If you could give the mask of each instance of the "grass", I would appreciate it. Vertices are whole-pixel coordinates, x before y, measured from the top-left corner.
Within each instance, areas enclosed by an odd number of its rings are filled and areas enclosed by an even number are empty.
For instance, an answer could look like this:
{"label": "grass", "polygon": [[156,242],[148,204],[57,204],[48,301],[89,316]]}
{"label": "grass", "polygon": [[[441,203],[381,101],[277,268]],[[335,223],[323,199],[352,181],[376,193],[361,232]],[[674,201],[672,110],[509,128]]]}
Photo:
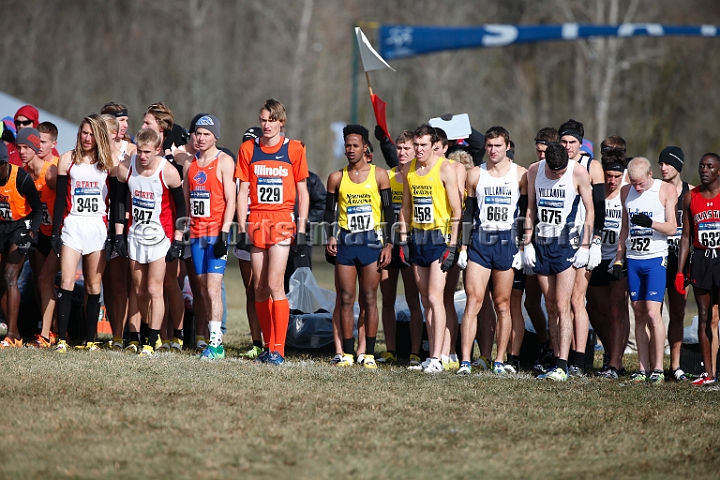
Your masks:
{"label": "grass", "polygon": [[[110,352],[70,352],[63,356],[50,351],[4,350],[0,352],[0,403],[3,407],[4,426],[0,441],[0,478],[361,478],[571,478],[602,477],[645,478],[709,478],[720,472],[720,429],[717,419],[720,397],[718,391],[669,382],[658,387],[592,379],[575,379],[563,384],[540,382],[528,376],[506,379],[483,374],[461,379],[449,374],[430,376],[395,366],[373,372],[329,367],[329,356],[292,355],[286,367],[274,368],[233,358],[215,363],[203,363],[188,355],[162,355],[148,359]],[[228,294],[230,332],[225,340],[233,357],[249,346],[242,294]],[[240,292],[239,275],[230,268],[226,285],[229,292]],[[328,275],[318,274],[321,285],[327,287]]]}

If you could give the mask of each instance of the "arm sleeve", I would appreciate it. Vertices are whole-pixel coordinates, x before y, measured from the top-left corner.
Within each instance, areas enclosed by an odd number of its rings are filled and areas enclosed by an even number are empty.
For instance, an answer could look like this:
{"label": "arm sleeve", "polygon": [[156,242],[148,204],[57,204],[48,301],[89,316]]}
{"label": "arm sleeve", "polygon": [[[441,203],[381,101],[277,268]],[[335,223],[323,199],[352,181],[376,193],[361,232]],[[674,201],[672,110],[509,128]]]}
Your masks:
{"label": "arm sleeve", "polygon": [[33,235],[37,234],[42,218],[42,204],[36,188],[29,174],[23,170],[19,169],[16,179],[16,187],[19,193],[25,197],[32,211],[31,216],[31,225],[30,229],[33,233]]}
{"label": "arm sleeve", "polygon": [[595,213],[594,219],[593,234],[595,236],[602,236],[602,232],[605,222],[605,183],[601,184],[594,184],[592,189],[593,193],[593,201]]}
{"label": "arm sleeve", "polygon": [[63,221],[67,205],[67,198],[68,180],[67,175],[58,175],[56,183],[56,197],[53,214],[53,230],[52,235],[58,235],[59,233],[60,227]]}
{"label": "arm sleeve", "polygon": [[324,219],[323,217],[326,238],[334,237],[333,226],[335,219],[335,211],[337,203],[337,194],[333,193],[327,192],[325,206]]}
{"label": "arm sleeve", "polygon": [[109,214],[109,233],[114,235],[114,227],[116,220],[116,210],[117,210],[115,205],[119,180],[115,177],[109,177],[109,197],[111,201],[111,206]]}
{"label": "arm sleeve", "polygon": [[317,223],[322,221],[325,207],[326,193],[327,193],[323,184],[319,177],[314,173],[311,172],[307,180],[307,184],[310,200],[310,205],[308,219],[311,222]]}
{"label": "arm sleeve", "polygon": [[474,219],[477,208],[477,197],[468,197],[466,200],[462,220],[462,227],[461,244],[464,246],[469,246],[470,241],[474,224]]}
{"label": "arm sleeve", "polygon": [[380,148],[384,158],[387,165],[391,168],[397,167],[399,163],[397,156],[397,151],[394,144],[390,140],[387,136],[380,140]]}
{"label": "arm sleeve", "polygon": [[383,234],[384,238],[383,240],[385,244],[393,242],[392,234],[392,230],[394,222],[394,218],[395,214],[392,202],[392,192],[390,188],[380,190],[380,195],[381,199],[383,216],[384,220],[383,225]]}
{"label": "arm sleeve", "polygon": [[521,194],[518,201],[518,206],[519,214],[516,220],[515,224],[517,240],[517,245],[522,245],[524,241],[525,218],[525,214],[527,210],[528,204],[528,194]]}
{"label": "arm sleeve", "polygon": [[115,234],[115,224],[119,224],[126,225],[126,217],[127,205],[126,205],[129,194],[129,189],[127,183],[117,181],[117,184],[115,192],[115,196],[113,199],[115,213],[114,214],[114,220],[111,224],[110,234]]}
{"label": "arm sleeve", "polygon": [[170,164],[177,170],[181,178],[182,178],[183,172],[183,166],[177,163],[173,154],[167,154],[169,155],[165,155],[165,157]]}
{"label": "arm sleeve", "polygon": [[184,193],[182,186],[170,188],[170,193],[176,208],[176,220],[174,230],[184,230],[184,226],[179,228],[177,221],[180,220],[186,221],[187,214],[185,198]]}

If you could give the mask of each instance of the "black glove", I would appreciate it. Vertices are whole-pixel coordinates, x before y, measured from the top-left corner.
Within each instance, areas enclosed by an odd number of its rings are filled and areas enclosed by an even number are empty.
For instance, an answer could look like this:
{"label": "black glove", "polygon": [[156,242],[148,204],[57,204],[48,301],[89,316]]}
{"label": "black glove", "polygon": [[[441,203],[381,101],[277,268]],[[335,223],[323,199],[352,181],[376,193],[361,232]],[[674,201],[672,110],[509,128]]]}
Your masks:
{"label": "black glove", "polygon": [[228,252],[228,234],[224,232],[220,232],[214,245],[213,246],[213,253],[215,258],[219,259],[227,256]]}
{"label": "black glove", "polygon": [[291,252],[290,252],[292,256],[302,256],[306,254],[307,242],[307,238],[306,233],[299,233],[299,231],[296,235],[295,242],[291,248]]}
{"label": "black glove", "polygon": [[377,140],[381,141],[386,138],[386,135],[383,129],[378,125],[376,125],[374,133]]}
{"label": "black glove", "polygon": [[448,245],[445,250],[439,261],[441,264],[441,271],[446,272],[450,270],[454,266],[457,261],[457,246]]}
{"label": "black glove", "polygon": [[238,249],[243,250],[249,252],[252,244],[246,232],[238,232],[237,239],[237,243],[236,245]]}
{"label": "black glove", "polygon": [[59,257],[63,244],[63,243],[59,235],[52,234],[50,241],[52,248],[57,256]]}
{"label": "black glove", "polygon": [[181,258],[182,257],[183,249],[182,241],[174,240],[171,245],[166,255],[166,262],[172,262]]}
{"label": "black glove", "polygon": [[13,133],[10,129],[6,128],[3,127],[1,131],[1,135],[0,139],[9,143],[14,143],[15,141],[15,137]]}
{"label": "black glove", "polygon": [[106,239],[104,249],[106,262],[109,262],[111,260],[113,251],[114,251],[113,240],[113,235],[108,235]]}
{"label": "black glove", "polygon": [[21,236],[16,244],[17,246],[17,250],[20,255],[26,255],[30,249],[33,243],[28,231]]}
{"label": "black glove", "polygon": [[128,253],[125,238],[122,234],[118,235],[113,235],[113,251],[123,258],[128,258]]}
{"label": "black glove", "polygon": [[450,121],[453,117],[453,113],[446,113],[442,115],[441,116],[440,118],[445,121]]}
{"label": "black glove", "polygon": [[625,277],[625,271],[622,263],[614,263],[612,269],[612,275],[616,280],[620,280]]}
{"label": "black glove", "polygon": [[643,213],[632,215],[631,219],[631,223],[635,225],[647,228],[651,228],[653,222],[650,217]]}

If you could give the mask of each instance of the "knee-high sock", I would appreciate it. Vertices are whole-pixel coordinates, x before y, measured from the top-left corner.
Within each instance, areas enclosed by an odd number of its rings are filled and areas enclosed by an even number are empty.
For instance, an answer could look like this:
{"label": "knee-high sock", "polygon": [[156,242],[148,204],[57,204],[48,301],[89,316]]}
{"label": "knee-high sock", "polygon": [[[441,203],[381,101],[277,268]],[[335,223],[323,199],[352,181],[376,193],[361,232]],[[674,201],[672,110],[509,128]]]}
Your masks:
{"label": "knee-high sock", "polygon": [[284,356],[285,354],[285,344],[289,321],[289,303],[287,299],[283,299],[274,301],[272,307],[272,314],[274,337],[274,347],[271,348]]}
{"label": "knee-high sock", "polygon": [[72,291],[60,288],[57,297],[56,310],[59,339],[67,341],[67,333],[69,321],[69,316],[71,309],[72,295]]}
{"label": "knee-high sock", "polygon": [[265,348],[271,349],[274,342],[273,334],[272,315],[273,302],[271,298],[266,299],[268,300],[258,302],[256,300],[255,306],[263,337]]}
{"label": "knee-high sock", "polygon": [[87,296],[86,315],[86,334],[85,338],[86,342],[94,342],[96,338],[98,319],[101,305],[100,298],[100,294],[90,294]]}

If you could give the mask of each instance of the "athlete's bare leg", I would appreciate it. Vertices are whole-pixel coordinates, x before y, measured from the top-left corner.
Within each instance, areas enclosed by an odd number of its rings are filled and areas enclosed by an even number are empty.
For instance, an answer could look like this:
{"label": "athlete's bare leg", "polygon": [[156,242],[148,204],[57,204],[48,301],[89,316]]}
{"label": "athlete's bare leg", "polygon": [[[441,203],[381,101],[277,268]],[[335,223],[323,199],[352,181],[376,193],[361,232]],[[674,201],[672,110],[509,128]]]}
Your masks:
{"label": "athlete's bare leg", "polygon": [[3,254],[0,263],[3,271],[1,304],[4,314],[8,324],[8,337],[20,338],[18,327],[18,317],[20,302],[20,295],[18,287],[18,278],[24,262],[26,255],[20,255],[16,245],[10,245],[7,252]]}
{"label": "athlete's bare leg", "polygon": [[441,271],[441,266],[439,262],[432,262],[429,267],[421,267],[414,265],[413,267],[419,292],[426,314],[426,321],[430,351],[430,357],[439,359],[441,355],[443,341],[445,330],[446,316],[444,302],[444,291],[446,280],[446,273]]}
{"label": "athlete's bare leg", "polygon": [[[208,320],[205,314],[205,307],[201,290],[201,286],[194,268],[194,265],[191,257],[188,257],[185,262],[188,278],[193,296],[193,308],[195,332],[195,337],[203,337],[207,342],[208,338]],[[195,339],[190,339],[194,342],[195,342]]]}
{"label": "athlete's bare leg", "polygon": [[[713,333],[717,334],[717,331],[713,332],[713,310],[715,310],[711,304],[711,291],[694,287],[693,290],[698,310],[698,335],[701,353],[705,367],[705,371],[710,378],[715,378],[714,362],[712,356],[712,343],[717,343],[716,337],[711,337]],[[715,326],[717,330],[717,322]]]}
{"label": "athlete's bare leg", "polygon": [[537,275],[529,275],[526,277],[525,296],[524,306],[530,318],[537,335],[539,343],[544,343],[549,341],[549,337],[547,323],[547,319],[541,305],[542,291],[540,288]]}
{"label": "athlete's bare leg", "polygon": [[102,281],[104,289],[107,293],[104,297],[107,315],[111,326],[113,338],[123,338],[123,334],[128,312],[128,294],[130,290],[129,285],[130,281],[128,273],[129,267],[129,260],[118,256],[106,263]]}
{"label": "athlete's bare leg", "polygon": [[[52,251],[51,254],[44,258],[39,271],[36,282],[40,300],[40,308],[42,316],[42,324],[41,335],[48,340],[55,315],[56,292],[55,285],[55,280],[60,267],[60,260]],[[37,257],[42,256],[36,251]]]}
{"label": "athlete's bare leg", "polygon": [[572,338],[571,347],[573,351],[585,353],[589,334],[589,319],[585,303],[589,280],[592,272],[584,268],[576,269],[571,303],[573,320]]}
{"label": "athlete's bare leg", "polygon": [[492,271],[493,285],[493,290],[492,294],[497,318],[496,334],[497,338],[496,345],[497,343],[495,362],[505,363],[505,356],[512,328],[512,321],[510,313],[510,298],[512,291],[512,285],[514,278],[514,273],[512,269],[501,271],[496,270]]}
{"label": "athlete's bare leg", "polygon": [[391,352],[396,352],[396,322],[395,301],[397,294],[397,286],[400,270],[398,269],[382,269],[381,276],[380,286],[382,298],[382,319],[383,329],[385,337],[386,351]]}
{"label": "athlete's bare leg", "polygon": [[556,356],[562,360],[567,360],[572,339],[572,317],[571,300],[575,276],[575,269],[571,267],[564,271],[551,276],[538,275],[538,281],[546,301],[546,307],[548,314],[551,345]]}
{"label": "athlete's bare leg", "polygon": [[423,320],[420,302],[419,293],[412,267],[401,268],[401,274],[403,281],[406,302],[410,311],[410,335],[411,353],[419,356],[420,348],[422,340]]}
{"label": "athlete's bare leg", "polygon": [[458,326],[458,316],[455,308],[454,297],[461,271],[459,265],[455,265],[446,273],[446,281],[444,291],[444,301],[446,316],[446,324],[442,350],[442,356],[448,356],[456,353]]}
{"label": "athlete's bare leg", "polygon": [[148,264],[142,264],[136,261],[130,260],[130,267],[133,285],[137,298],[138,307],[141,313],[142,317],[146,319],[150,329],[155,330],[159,330],[162,324],[165,311],[163,295],[163,284],[166,272],[165,258],[163,258]]}
{"label": "athlete's bare leg", "polygon": [[522,304],[523,290],[519,289],[513,288],[511,293],[510,302],[510,313],[512,325],[508,349],[509,353],[519,357],[524,337],[525,327],[525,322],[522,310]]}
{"label": "athlete's bare leg", "polygon": [[476,335],[481,355],[488,359],[492,358],[492,352],[495,335],[497,319],[493,305],[491,292],[486,290],[482,306],[478,315],[478,334]]}
{"label": "athlete's bare leg", "polygon": [[667,291],[667,300],[669,320],[667,335],[670,348],[670,370],[674,371],[680,367],[680,355],[683,337],[685,309],[686,305],[686,295],[678,293],[672,285]]}
{"label": "athlete's bare leg", "polygon": [[[485,295],[491,272],[492,271],[474,262],[469,262],[465,271],[465,288],[467,299],[465,310],[461,325],[461,361],[471,361],[473,347],[475,338],[477,333],[477,329],[479,314],[484,302],[486,295]],[[469,278],[473,278],[471,282],[466,281]]]}
{"label": "athlete's bare leg", "polygon": [[252,272],[251,263],[248,261],[238,260],[240,270],[246,295],[246,313],[251,335],[253,342],[262,341],[262,336],[255,306],[255,291],[252,285]]}
{"label": "athlete's bare leg", "polygon": [[184,301],[181,288],[178,279],[180,269],[179,267],[180,263],[178,259],[166,264],[163,282],[163,286],[164,294],[167,299],[167,309],[169,313],[169,323],[168,327],[179,330],[183,330],[184,316]]}

